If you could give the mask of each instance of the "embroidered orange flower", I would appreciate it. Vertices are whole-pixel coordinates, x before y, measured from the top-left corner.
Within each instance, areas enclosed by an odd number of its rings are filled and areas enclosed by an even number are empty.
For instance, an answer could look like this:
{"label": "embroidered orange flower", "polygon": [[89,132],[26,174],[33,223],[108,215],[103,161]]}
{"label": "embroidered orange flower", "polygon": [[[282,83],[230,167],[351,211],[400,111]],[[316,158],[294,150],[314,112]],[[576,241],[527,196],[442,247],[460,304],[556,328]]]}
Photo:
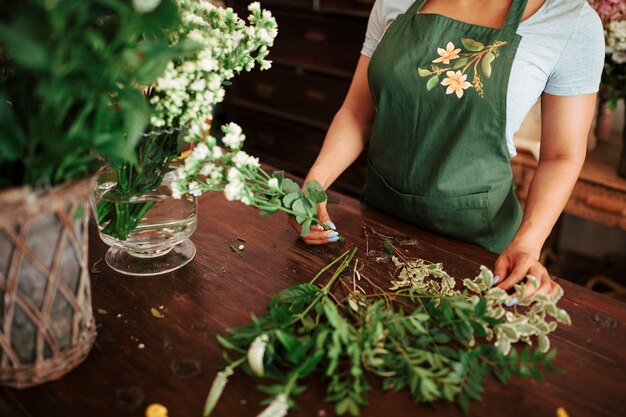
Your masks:
{"label": "embroidered orange flower", "polygon": [[459,58],[459,53],[461,50],[461,48],[455,48],[453,42],[448,42],[446,49],[438,48],[437,51],[440,56],[431,62],[436,63],[440,62],[446,65],[448,65],[452,59],[453,60]]}
{"label": "embroidered orange flower", "polygon": [[446,94],[456,93],[457,97],[460,98],[463,96],[465,88],[466,89],[472,86],[470,83],[466,81],[467,77],[467,74],[464,74],[460,71],[449,71],[446,73],[447,77],[440,83],[444,86],[447,86]]}

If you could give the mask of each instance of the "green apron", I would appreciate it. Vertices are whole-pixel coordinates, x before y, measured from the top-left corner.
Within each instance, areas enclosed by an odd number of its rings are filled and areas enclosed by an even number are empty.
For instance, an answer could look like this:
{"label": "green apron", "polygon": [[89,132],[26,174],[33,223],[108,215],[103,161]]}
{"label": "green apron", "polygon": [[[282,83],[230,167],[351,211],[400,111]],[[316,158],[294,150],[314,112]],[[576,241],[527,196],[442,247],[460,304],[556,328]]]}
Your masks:
{"label": "green apron", "polygon": [[368,73],[369,86],[377,111],[369,147],[367,180],[363,196],[364,201],[418,226],[456,238],[475,243],[495,252],[501,252],[513,238],[521,222],[522,212],[513,190],[511,166],[505,138],[507,88],[513,60],[521,38],[516,32],[525,9],[526,0],[514,0],[502,30],[469,24],[440,15],[418,13],[427,0],[418,0],[390,25],[371,58]]}

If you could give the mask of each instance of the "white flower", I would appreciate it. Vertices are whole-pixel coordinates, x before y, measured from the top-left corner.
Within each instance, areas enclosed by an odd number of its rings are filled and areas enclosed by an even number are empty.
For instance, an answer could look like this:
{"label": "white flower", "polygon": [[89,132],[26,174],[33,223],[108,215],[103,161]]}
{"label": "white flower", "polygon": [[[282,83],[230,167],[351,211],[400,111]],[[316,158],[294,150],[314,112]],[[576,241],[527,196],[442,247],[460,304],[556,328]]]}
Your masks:
{"label": "white flower", "polygon": [[228,381],[228,377],[233,374],[232,368],[228,367],[227,368],[217,374],[217,375],[213,382],[205,403],[203,415],[207,416],[210,415],[220,398]]}
{"label": "white flower", "polygon": [[258,158],[250,156],[246,152],[242,151],[238,151],[235,155],[232,160],[235,165],[239,167],[258,167],[260,166]]}
{"label": "white flower", "polygon": [[268,180],[268,186],[270,189],[279,190],[280,190],[278,180],[277,178],[272,178]]}
{"label": "white flower", "polygon": [[254,339],[249,348],[247,353],[248,363],[252,371],[258,376],[263,376],[264,372],[264,368],[263,361],[266,348],[269,341],[269,338],[267,334],[261,334]]}
{"label": "white flower", "polygon": [[205,89],[206,87],[206,82],[204,79],[200,79],[195,81],[190,85],[190,89],[194,91],[201,91]]}
{"label": "white flower", "polygon": [[180,182],[177,181],[172,183],[171,188],[171,193],[173,198],[176,199],[180,199],[185,192],[186,194],[186,190],[184,185]]}
{"label": "white flower", "polygon": [[207,163],[199,170],[199,175],[207,177],[212,176],[216,171],[216,165],[212,163]]}
{"label": "white flower", "polygon": [[189,192],[192,196],[198,197],[202,195],[203,193],[199,183],[197,181],[193,181],[188,184]]}
{"label": "white flower", "polygon": [[614,53],[613,51],[612,57],[613,61],[618,64],[622,64],[626,63],[626,51],[615,51]]}
{"label": "white flower", "polygon": [[235,167],[231,167],[229,171],[228,170],[227,178],[229,182],[233,182],[242,181],[243,177],[243,174]]}
{"label": "white flower", "polygon": [[243,135],[241,127],[234,123],[230,123],[221,128],[225,134],[222,140],[225,145],[234,150],[241,148],[242,145],[245,139],[245,135]]}
{"label": "white flower", "polygon": [[158,7],[161,1],[162,0],[133,0],[133,6],[138,12],[143,13],[147,13],[151,12]]}
{"label": "white flower", "polygon": [[208,147],[204,142],[200,142],[195,145],[191,155],[191,157],[197,160],[203,160],[207,158],[211,153],[210,149]]}
{"label": "white flower", "polygon": [[289,408],[287,397],[284,393],[279,393],[275,398],[257,417],[283,417],[287,415]]}
{"label": "white flower", "polygon": [[219,146],[215,146],[213,149],[213,156],[212,154],[213,159],[219,159],[223,156],[223,152],[221,148]]}
{"label": "white flower", "polygon": [[240,180],[235,182],[230,182],[225,186],[224,191],[225,198],[229,201],[239,200],[243,197],[244,185]]}

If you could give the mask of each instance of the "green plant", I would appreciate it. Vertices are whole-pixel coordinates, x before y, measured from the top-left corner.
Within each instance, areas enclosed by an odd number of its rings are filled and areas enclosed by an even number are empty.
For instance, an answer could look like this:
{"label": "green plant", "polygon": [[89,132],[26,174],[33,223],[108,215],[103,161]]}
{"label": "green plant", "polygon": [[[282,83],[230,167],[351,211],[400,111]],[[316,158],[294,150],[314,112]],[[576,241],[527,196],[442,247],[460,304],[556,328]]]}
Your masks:
{"label": "green plant", "polygon": [[151,110],[137,86],[153,83],[171,59],[182,53],[169,45],[163,37],[163,31],[177,27],[179,21],[176,6],[172,0],[139,1],[121,0],[19,0],[0,3],[0,146],[0,188],[27,184],[33,187],[46,187],[74,179],[92,172],[99,163],[98,159],[101,155],[108,159],[134,162],[136,145],[149,121]]}
{"label": "green plant", "polygon": [[[552,298],[540,297],[533,303],[523,297],[523,285],[516,286],[516,294],[524,308],[505,309],[505,303],[511,298],[504,291],[491,287],[494,275],[484,267],[474,280],[463,280],[463,291],[455,289],[456,281],[445,272],[440,264],[431,264],[422,260],[394,259],[396,273],[391,289],[385,289],[366,277],[356,261],[349,277],[344,274],[356,254],[355,250],[343,254],[318,273],[310,282],[285,289],[271,299],[267,314],[253,318],[250,325],[229,330],[226,337],[217,336],[228,365],[216,377],[207,398],[204,416],[208,416],[216,405],[230,375],[240,366],[248,374],[266,378],[258,388],[268,394],[268,406],[261,415],[284,416],[295,404],[295,397],[306,390],[306,379],[316,376],[326,381],[326,401],[335,403],[335,413],[357,415],[366,404],[370,385],[375,379],[386,390],[407,390],[417,402],[455,401],[467,414],[471,400],[481,401],[485,377],[492,372],[503,384],[513,376],[542,378],[542,372],[559,372],[551,365],[557,351],[549,351],[548,334],[556,328],[556,321],[569,323],[567,312],[555,306],[562,292]],[[339,263],[326,285],[316,286],[319,277]],[[511,343],[524,341],[529,345],[518,351]],[[530,345],[533,337],[539,337],[539,347],[532,349]],[[402,254],[394,248],[396,256]]]}

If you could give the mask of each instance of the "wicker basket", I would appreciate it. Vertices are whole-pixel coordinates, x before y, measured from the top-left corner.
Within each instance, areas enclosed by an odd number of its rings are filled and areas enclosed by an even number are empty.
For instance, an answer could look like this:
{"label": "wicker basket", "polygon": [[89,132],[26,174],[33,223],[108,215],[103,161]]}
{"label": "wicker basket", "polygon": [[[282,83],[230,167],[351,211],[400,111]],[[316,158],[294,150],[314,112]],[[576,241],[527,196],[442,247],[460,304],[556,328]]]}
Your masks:
{"label": "wicker basket", "polygon": [[91,304],[91,291],[87,255],[88,233],[88,197],[93,191],[95,182],[91,179],[62,185],[45,192],[34,192],[27,187],[0,192],[0,385],[23,388],[58,379],[81,363],[87,356],[95,340],[95,326]]}

